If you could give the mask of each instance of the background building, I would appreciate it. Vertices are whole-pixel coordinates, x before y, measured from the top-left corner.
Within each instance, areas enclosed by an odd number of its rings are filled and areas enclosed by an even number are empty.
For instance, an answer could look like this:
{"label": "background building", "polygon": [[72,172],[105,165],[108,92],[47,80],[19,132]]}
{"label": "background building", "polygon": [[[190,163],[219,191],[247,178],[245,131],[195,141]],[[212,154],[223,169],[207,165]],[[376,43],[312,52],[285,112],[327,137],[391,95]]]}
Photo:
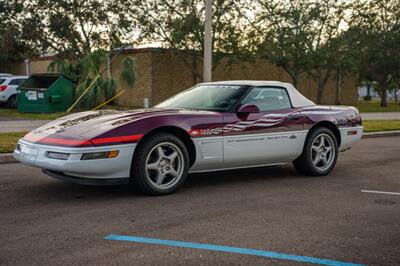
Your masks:
{"label": "background building", "polygon": [[[148,48],[143,49],[132,49],[126,50],[119,54],[112,62],[110,71],[117,84],[117,92],[125,89],[123,84],[119,82],[122,62],[125,57],[130,56],[135,57],[137,78],[133,89],[127,89],[124,95],[117,100],[117,104],[122,106],[139,107],[143,106],[144,99],[148,99],[151,105],[156,104],[175,94],[188,88],[201,81],[197,75],[193,74],[193,69],[197,69],[201,74],[202,68],[202,64],[198,62],[195,67],[193,62],[184,55],[166,49]],[[213,71],[213,81],[246,79],[253,80],[274,80],[286,82],[291,82],[290,78],[284,70],[270,63],[264,59],[259,59],[254,62],[242,61],[233,59],[228,54],[219,63]],[[342,76],[339,84],[335,74],[327,83],[321,104],[337,104],[339,99],[340,104],[349,105],[356,105],[358,96],[356,77],[350,76]],[[305,96],[316,102],[317,92],[317,86],[314,81],[303,75],[300,80],[298,88]],[[54,58],[50,56],[30,59],[29,66],[29,70],[30,74],[47,72],[47,67]],[[15,63],[11,64],[0,71],[21,75],[26,73],[26,62]],[[103,75],[108,75],[106,70]]]}

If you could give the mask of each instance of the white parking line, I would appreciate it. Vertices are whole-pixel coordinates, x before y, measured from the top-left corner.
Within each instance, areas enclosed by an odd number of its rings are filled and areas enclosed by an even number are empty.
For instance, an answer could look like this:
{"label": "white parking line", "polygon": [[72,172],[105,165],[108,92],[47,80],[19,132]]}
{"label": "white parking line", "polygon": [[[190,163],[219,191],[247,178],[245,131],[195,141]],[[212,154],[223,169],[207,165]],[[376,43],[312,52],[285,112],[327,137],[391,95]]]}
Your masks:
{"label": "white parking line", "polygon": [[361,192],[367,193],[382,194],[393,195],[400,196],[400,193],[398,192],[391,192],[381,191],[365,190],[361,190]]}

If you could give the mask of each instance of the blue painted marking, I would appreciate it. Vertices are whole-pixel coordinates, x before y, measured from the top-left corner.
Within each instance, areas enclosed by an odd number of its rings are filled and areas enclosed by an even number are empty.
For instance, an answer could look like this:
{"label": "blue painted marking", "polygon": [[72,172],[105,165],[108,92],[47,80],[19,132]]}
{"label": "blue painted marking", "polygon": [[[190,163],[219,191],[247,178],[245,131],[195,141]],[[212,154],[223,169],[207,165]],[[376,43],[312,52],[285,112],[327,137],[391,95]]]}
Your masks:
{"label": "blue painted marking", "polygon": [[276,259],[284,260],[288,260],[308,263],[324,265],[337,266],[360,266],[364,264],[351,263],[339,261],[318,258],[306,256],[301,256],[262,250],[244,248],[200,243],[189,242],[169,240],[158,239],[152,238],[131,236],[119,235],[110,234],[104,238],[107,240],[126,241],[131,242],[151,244],[170,246],[188,248],[209,250],[242,254],[265,257]]}

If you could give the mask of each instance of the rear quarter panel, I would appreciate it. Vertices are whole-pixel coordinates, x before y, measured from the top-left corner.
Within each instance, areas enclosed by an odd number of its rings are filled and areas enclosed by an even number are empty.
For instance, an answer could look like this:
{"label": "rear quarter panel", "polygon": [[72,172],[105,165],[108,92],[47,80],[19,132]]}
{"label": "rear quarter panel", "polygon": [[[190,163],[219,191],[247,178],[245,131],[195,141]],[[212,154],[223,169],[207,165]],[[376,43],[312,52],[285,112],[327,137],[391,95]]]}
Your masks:
{"label": "rear quarter panel", "polygon": [[300,111],[304,118],[305,124],[305,128],[309,130],[316,125],[321,122],[330,122],[334,124],[339,131],[340,135],[340,143],[339,150],[343,151],[349,148],[357,141],[361,139],[363,131],[362,122],[361,117],[356,107],[334,106],[315,106],[301,109]]}

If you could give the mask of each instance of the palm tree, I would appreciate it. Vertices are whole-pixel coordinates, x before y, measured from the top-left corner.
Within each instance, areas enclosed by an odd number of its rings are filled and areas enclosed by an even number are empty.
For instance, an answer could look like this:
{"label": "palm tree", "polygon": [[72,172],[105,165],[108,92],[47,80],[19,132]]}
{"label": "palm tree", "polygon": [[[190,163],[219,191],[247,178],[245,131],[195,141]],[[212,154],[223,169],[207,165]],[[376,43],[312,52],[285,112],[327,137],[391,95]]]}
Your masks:
{"label": "palm tree", "polygon": [[[100,68],[107,63],[107,53],[103,50],[100,49],[88,54],[82,59],[76,62],[72,62],[68,60],[55,60],[49,65],[48,70],[50,72],[58,72],[64,74],[74,81],[75,85],[75,96],[80,97],[90,85],[91,87],[83,97],[79,103],[79,107],[86,109],[90,109],[102,103],[115,95],[116,87],[116,81],[111,77],[105,78],[103,75],[106,69]],[[128,88],[133,88],[136,79],[135,62],[131,56],[124,59],[122,64],[121,81],[126,84]]]}

